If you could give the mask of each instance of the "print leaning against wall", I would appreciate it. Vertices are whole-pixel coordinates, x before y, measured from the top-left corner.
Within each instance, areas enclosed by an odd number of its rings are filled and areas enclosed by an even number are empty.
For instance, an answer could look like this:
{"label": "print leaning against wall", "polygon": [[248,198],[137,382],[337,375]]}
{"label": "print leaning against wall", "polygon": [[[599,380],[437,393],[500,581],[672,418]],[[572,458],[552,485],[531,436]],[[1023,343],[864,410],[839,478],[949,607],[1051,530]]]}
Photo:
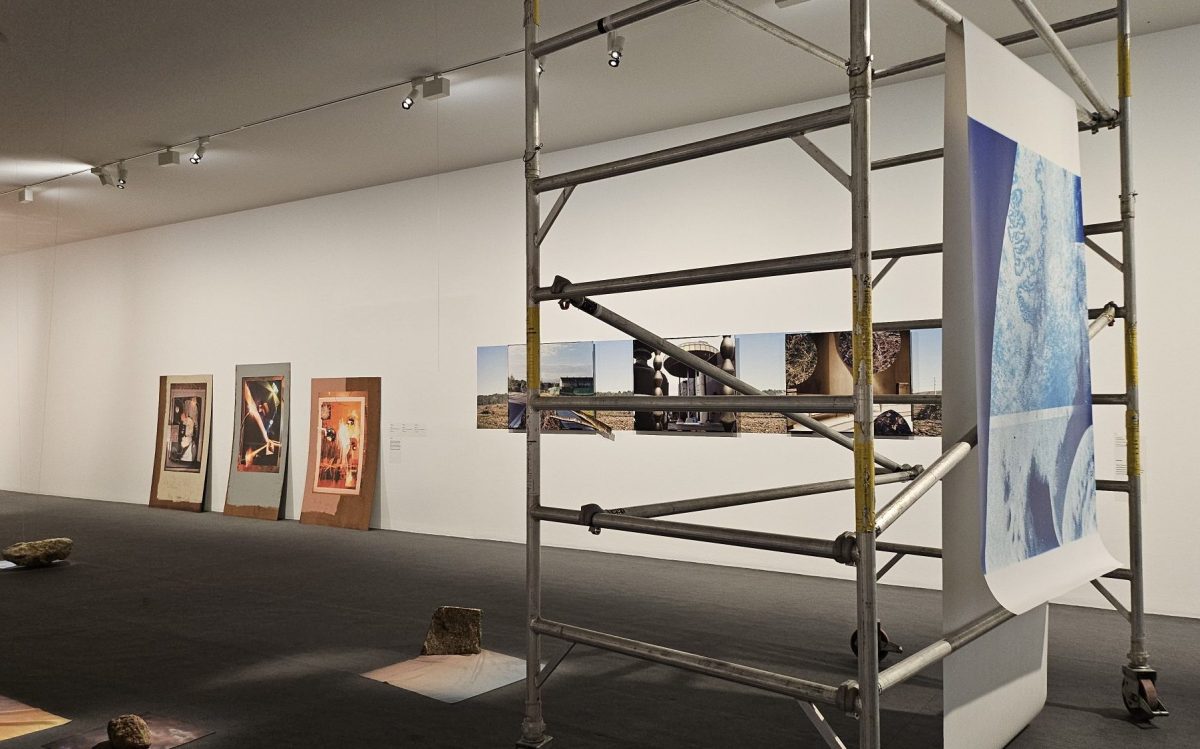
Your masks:
{"label": "print leaning against wall", "polygon": [[308,470],[300,522],[365,530],[369,527],[378,477],[381,380],[376,377],[317,379],[312,380]]}
{"label": "print leaning against wall", "polygon": [[158,433],[150,501],[151,506],[202,512],[204,508],[208,474],[208,456],[210,439],[212,375],[194,375],[190,376],[165,376],[160,378],[159,387]]}

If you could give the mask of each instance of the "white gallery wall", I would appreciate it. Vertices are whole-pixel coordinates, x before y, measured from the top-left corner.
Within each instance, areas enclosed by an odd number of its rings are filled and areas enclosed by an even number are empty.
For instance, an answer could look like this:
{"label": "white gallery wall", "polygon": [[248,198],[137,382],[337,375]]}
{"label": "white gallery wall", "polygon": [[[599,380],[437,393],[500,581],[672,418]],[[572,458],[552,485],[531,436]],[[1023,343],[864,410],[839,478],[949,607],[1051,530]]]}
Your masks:
{"label": "white gallery wall", "polygon": [[[475,429],[476,346],[520,343],[523,337],[523,193],[521,164],[510,162],[0,258],[0,489],[144,504],[148,498],[154,450],[158,377],[164,374],[214,374],[212,509],[222,508],[234,427],[234,365],[291,361],[295,385],[288,518],[296,518],[309,436],[308,382],[314,377],[382,376],[382,487],[374,527],[517,542],[524,538],[524,441],[518,434]],[[1191,407],[1182,373],[1199,364],[1188,308],[1200,269],[1188,224],[1200,202],[1200,157],[1186,123],[1200,118],[1196,85],[1178,66],[1200,47],[1200,26],[1136,37],[1134,87],[1144,441],[1147,605],[1154,612],[1200,617],[1200,546],[1193,538]],[[558,275],[584,280],[849,247],[849,195],[788,141],[580,187],[543,246],[543,283]],[[819,439],[749,434],[729,438],[618,433],[615,442],[577,434],[544,437],[544,504],[576,508],[590,502],[614,506],[851,476],[851,453]],[[846,329],[851,308],[848,271],[606,297],[604,304],[665,336]],[[941,240],[941,161],[874,173],[874,236],[878,248]],[[547,524],[544,540],[553,545],[845,577],[853,570],[827,561]],[[940,147],[943,80],[938,77],[876,88],[875,158]],[[698,521],[830,538],[852,527],[851,492],[715,511]],[[545,175],[743,128],[843,103],[832,99],[544,156]],[[940,257],[905,258],[875,293],[877,321],[940,317]],[[1118,219],[1115,133],[1083,136],[1085,221]],[[542,310],[544,341],[617,339],[622,336],[580,313],[547,305]],[[939,545],[941,496],[930,494],[887,533],[893,541]],[[1120,325],[1093,343],[1094,383],[1100,393],[1123,390]],[[1096,407],[1098,476],[1114,478],[1121,409]],[[940,439],[879,440],[878,450],[905,463],[927,463],[940,452]],[[1126,554],[1124,495],[1100,495],[1104,534],[1120,558]],[[905,559],[887,578],[888,583],[937,588],[941,572],[935,560]],[[1115,62],[1112,44],[1078,50],[1079,59],[1113,100]],[[1092,307],[1120,297],[1120,275],[1095,257],[1088,259]],[[847,163],[847,130],[816,133],[812,139]],[[1066,602],[1101,604],[1090,588],[1067,595]],[[1065,87],[1068,82],[1045,57],[1032,62]],[[619,116],[619,109],[597,107],[597,116]],[[1116,254],[1120,243],[1110,236],[1100,241]],[[881,503],[899,489],[885,485]]]}

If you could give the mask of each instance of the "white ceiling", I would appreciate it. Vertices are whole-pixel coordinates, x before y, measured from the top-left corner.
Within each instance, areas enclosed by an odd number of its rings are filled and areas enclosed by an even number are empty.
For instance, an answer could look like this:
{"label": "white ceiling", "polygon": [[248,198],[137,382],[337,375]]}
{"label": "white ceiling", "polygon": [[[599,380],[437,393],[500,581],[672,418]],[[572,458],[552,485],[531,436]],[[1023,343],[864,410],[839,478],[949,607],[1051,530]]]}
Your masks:
{"label": "white ceiling", "polygon": [[[155,149],[516,50],[522,45],[521,0],[204,0],[58,0],[6,0],[0,11],[0,101],[0,192]],[[214,137],[203,165],[171,168],[159,168],[153,155],[128,162],[129,190],[104,188],[88,173],[37,186],[32,204],[18,204],[15,192],[0,196],[0,255],[517,158],[523,145],[521,56],[513,54],[452,74],[452,96],[401,111],[402,87]],[[604,64],[604,41],[596,40],[549,56],[543,80],[543,134],[549,151],[834,95],[845,89],[845,73],[699,2],[628,28],[625,63],[615,71]],[[943,27],[910,0],[877,0],[873,7],[874,53],[880,67],[942,51]],[[772,0],[743,0],[742,5],[840,54],[847,48],[846,0],[813,0],[780,10]],[[542,36],[548,36],[633,4],[633,0],[542,0]],[[958,0],[952,4],[994,36],[1025,30],[1024,21],[1010,3],[993,0]],[[1139,34],[1200,22],[1200,3],[1137,3]],[[1106,0],[1043,0],[1043,9],[1053,22],[1102,9]],[[1066,34],[1072,47],[1111,39],[1110,23]],[[1017,47],[1020,54],[1041,53],[1039,41]]]}

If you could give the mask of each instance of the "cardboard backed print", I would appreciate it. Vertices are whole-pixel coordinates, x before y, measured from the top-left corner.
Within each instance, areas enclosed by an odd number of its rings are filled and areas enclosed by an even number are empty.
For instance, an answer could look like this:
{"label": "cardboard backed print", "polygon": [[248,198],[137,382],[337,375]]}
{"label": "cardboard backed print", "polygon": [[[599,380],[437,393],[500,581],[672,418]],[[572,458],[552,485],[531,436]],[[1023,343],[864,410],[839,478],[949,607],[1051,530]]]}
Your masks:
{"label": "cardboard backed print", "polygon": [[[632,364],[634,394],[665,396],[673,395],[708,396],[735,394],[734,391],[683,361],[635,341],[632,348],[633,359]],[[634,415],[634,427],[636,431],[682,434],[736,434],[738,430],[738,415],[732,412],[692,411],[669,412],[637,411]],[[669,339],[683,350],[736,375],[736,343],[733,335],[723,336]]]}
{"label": "cardboard backed print", "polygon": [[283,517],[288,460],[290,426],[291,366],[287,363],[254,365],[238,365],[235,370],[233,429],[229,476],[224,509],[224,514],[267,520],[277,520]]}
{"label": "cardboard backed print", "polygon": [[241,379],[241,402],[240,443],[238,449],[237,471],[279,473],[282,452],[281,429],[284,380],[283,375],[262,377],[247,377]]}
{"label": "cardboard backed print", "polygon": [[[852,335],[849,331],[790,333],[784,337],[784,362],[786,392],[790,395],[853,395]],[[919,331],[901,330],[883,330],[872,333],[872,391],[877,396],[913,394],[913,335]],[[874,436],[879,437],[912,437],[918,433],[914,427],[917,411],[910,405],[874,404]],[[853,433],[853,416],[849,414],[816,413],[811,416],[830,428],[847,433]],[[939,337],[922,337],[925,371],[940,370],[940,349],[934,346]],[[921,409],[924,434],[940,434],[940,409]],[[813,434],[807,427],[793,423],[788,427],[792,434]]]}
{"label": "cardboard backed print", "polygon": [[476,429],[508,429],[507,404],[508,346],[487,346],[477,348],[477,394]]}
{"label": "cardboard backed print", "polygon": [[159,383],[158,426],[150,501],[151,506],[202,512],[205,504],[208,475],[208,462],[211,434],[211,408],[212,376],[208,375],[162,376]]}
{"label": "cardboard backed print", "polygon": [[308,470],[300,522],[364,530],[369,529],[379,471],[381,380],[375,377],[315,379],[312,382],[310,435]]}
{"label": "cardboard backed print", "polygon": [[0,696],[0,741],[6,740],[66,724],[69,720],[5,697]]}
{"label": "cardboard backed print", "polygon": [[163,453],[164,461],[163,470],[199,473],[201,469],[201,445],[200,436],[204,433],[207,390],[206,383],[174,383],[169,386],[168,403],[169,409],[165,443]]}
{"label": "cardboard backed print", "polygon": [[344,494],[356,494],[360,491],[362,459],[366,444],[363,422],[366,406],[366,396],[352,396],[331,395],[318,397],[318,429],[313,438],[319,442],[319,458],[312,491],[319,493]]}

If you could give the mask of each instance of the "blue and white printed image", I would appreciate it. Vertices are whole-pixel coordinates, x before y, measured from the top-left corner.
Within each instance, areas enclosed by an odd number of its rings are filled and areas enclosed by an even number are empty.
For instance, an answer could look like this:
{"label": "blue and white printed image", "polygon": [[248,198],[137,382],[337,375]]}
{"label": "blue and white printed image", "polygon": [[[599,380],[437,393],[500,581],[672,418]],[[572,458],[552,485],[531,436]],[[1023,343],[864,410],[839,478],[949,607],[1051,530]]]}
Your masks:
{"label": "blue and white printed image", "polygon": [[973,120],[969,122],[979,358],[979,412],[982,491],[985,498],[983,564],[985,572],[995,571],[1062,546],[1097,531],[1085,273],[1083,252],[1080,177]]}

